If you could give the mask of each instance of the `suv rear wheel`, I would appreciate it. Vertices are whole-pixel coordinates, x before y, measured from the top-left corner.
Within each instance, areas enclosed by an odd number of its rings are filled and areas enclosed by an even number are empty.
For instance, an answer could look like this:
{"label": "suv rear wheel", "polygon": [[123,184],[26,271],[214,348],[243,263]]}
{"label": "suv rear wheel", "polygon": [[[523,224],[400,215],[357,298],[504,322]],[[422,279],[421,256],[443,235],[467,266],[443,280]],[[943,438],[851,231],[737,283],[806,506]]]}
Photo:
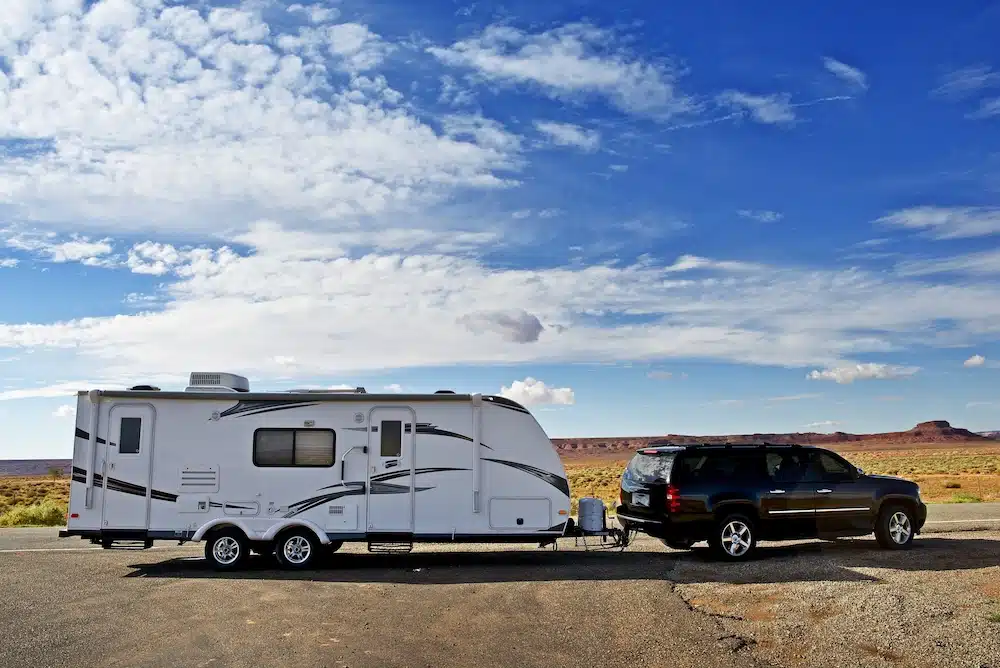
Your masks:
{"label": "suv rear wheel", "polygon": [[733,561],[741,561],[749,559],[755,551],[757,542],[755,524],[751,518],[741,513],[734,513],[723,517],[716,527],[715,532],[710,542],[710,546],[716,554],[726,560]]}
{"label": "suv rear wheel", "polygon": [[911,546],[914,535],[912,515],[909,509],[901,505],[892,505],[881,509],[876,526],[876,540],[882,548],[898,550],[907,548]]}

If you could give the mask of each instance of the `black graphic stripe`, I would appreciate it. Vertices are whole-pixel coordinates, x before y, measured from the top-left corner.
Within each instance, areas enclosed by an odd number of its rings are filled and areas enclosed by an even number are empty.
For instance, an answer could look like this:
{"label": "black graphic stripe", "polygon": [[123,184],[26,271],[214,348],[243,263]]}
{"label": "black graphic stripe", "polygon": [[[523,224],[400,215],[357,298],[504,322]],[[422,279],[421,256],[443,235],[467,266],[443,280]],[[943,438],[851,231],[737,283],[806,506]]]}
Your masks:
{"label": "black graphic stripe", "polygon": [[[90,437],[89,432],[80,428],[76,428],[75,436],[79,438],[89,441]],[[98,437],[96,440],[97,443],[102,444],[106,444],[105,439]]]}
{"label": "black graphic stripe", "polygon": [[568,480],[552,473],[523,463],[488,458],[484,458],[484,461],[488,461],[508,466],[523,471],[540,479],[551,485],[567,496],[570,493]]}
{"label": "black graphic stripe", "polygon": [[[146,487],[118,479],[109,477],[105,486],[102,474],[94,473],[94,485],[100,487],[105,487],[110,490],[133,495],[144,497],[146,496]],[[178,495],[153,489],[150,495],[153,499],[171,502],[176,502]],[[72,472],[72,480],[76,482],[86,483],[86,477],[87,473],[85,469],[78,467],[73,467]]]}
{"label": "black graphic stripe", "polygon": [[[403,470],[376,475],[371,478],[372,482],[389,480],[410,475],[410,470]],[[430,468],[419,468],[414,470],[413,473],[415,476],[420,474],[450,471],[467,471],[471,469],[445,467],[434,467]]]}
{"label": "black graphic stripe", "polygon": [[220,413],[220,418],[234,416],[239,416],[254,415],[276,411],[319,405],[318,402],[288,401],[256,400],[245,400],[240,402]]}
{"label": "black graphic stripe", "polygon": [[328,494],[314,497],[289,505],[290,510],[284,516],[284,518],[289,518],[328,502],[347,496],[361,495],[365,493],[365,487],[363,484],[359,487],[342,490]]}
{"label": "black graphic stripe", "polygon": [[489,402],[494,405],[500,406],[517,412],[528,414],[530,415],[530,411],[529,411],[519,404],[507,398],[490,395],[488,396],[483,396],[483,400]]}

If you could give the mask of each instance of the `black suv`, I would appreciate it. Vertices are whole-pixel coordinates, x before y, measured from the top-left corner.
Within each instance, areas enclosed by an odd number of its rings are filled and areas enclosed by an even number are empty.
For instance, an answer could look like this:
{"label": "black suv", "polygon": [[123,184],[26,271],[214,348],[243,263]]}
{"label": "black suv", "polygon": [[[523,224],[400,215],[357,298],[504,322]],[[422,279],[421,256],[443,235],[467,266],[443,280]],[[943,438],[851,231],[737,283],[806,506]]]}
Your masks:
{"label": "black suv", "polygon": [[906,549],[926,522],[926,507],[920,497],[918,485],[902,478],[866,474],[832,451],[810,446],[790,445],[731,445],[657,446],[638,450],[623,472],[617,518],[624,530],[634,529],[661,539],[669,548],[686,549],[698,541],[707,541],[718,555],[729,560],[747,559],[755,550],[757,541],[856,536],[874,533],[880,545],[888,549]]}

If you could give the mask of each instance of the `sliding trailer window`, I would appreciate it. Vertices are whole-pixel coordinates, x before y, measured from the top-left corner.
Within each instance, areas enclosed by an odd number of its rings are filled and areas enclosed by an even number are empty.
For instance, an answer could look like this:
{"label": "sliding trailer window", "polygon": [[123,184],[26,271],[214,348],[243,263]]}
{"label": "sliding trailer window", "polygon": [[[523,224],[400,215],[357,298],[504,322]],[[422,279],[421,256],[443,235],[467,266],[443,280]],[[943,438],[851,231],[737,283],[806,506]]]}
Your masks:
{"label": "sliding trailer window", "polygon": [[258,467],[331,467],[335,460],[335,431],[328,429],[296,429],[262,428],[254,431],[253,456],[254,465]]}

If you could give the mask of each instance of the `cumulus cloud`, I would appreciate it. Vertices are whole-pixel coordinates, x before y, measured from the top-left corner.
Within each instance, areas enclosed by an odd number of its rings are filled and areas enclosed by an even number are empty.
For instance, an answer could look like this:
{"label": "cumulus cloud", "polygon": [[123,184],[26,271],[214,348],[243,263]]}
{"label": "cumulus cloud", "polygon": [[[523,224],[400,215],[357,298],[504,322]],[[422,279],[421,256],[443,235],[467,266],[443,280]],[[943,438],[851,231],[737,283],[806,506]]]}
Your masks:
{"label": "cumulus cloud", "polygon": [[62,404],[53,411],[52,416],[61,419],[75,417],[75,406],[68,404]]}
{"label": "cumulus cloud", "polygon": [[519,166],[517,141],[504,141],[502,127],[457,138],[441,132],[419,118],[382,76],[367,74],[390,50],[367,26],[351,22],[286,27],[264,23],[259,12],[233,8],[201,9],[136,0],[81,4],[5,2],[4,17],[25,16],[25,20],[10,24],[0,51],[11,75],[0,77],[0,134],[35,149],[11,153],[0,165],[0,204],[8,208],[8,218],[85,228],[164,230],[216,234],[279,213],[288,224],[303,220],[342,225],[442,201],[456,188],[496,188],[510,185]]}
{"label": "cumulus cloud", "polygon": [[741,217],[757,221],[758,222],[768,223],[780,221],[784,216],[779,212],[767,210],[754,210],[742,209],[736,213]]}
{"label": "cumulus cloud", "polygon": [[461,316],[458,320],[472,331],[478,334],[488,331],[500,334],[504,340],[515,343],[531,343],[537,341],[544,328],[538,317],[521,309],[506,311],[484,311]]}
{"label": "cumulus cloud", "polygon": [[924,231],[927,235],[937,239],[953,239],[986,236],[1000,233],[1000,208],[992,207],[963,207],[920,206],[899,210],[877,219],[876,223],[892,227],[911,229]]}
{"label": "cumulus cloud", "polygon": [[10,230],[3,230],[0,234],[9,235],[4,241],[8,247],[33,253],[40,258],[56,263],[77,262],[90,266],[102,266],[110,261],[107,257],[113,250],[110,239],[92,240],[87,237],[74,235],[68,240],[55,241],[55,234],[27,233],[15,233]]}
{"label": "cumulus cloud", "polygon": [[621,110],[633,114],[663,118],[696,110],[695,102],[677,88],[677,71],[667,66],[644,61],[628,52],[614,32],[580,21],[534,34],[510,26],[490,25],[481,34],[445,47],[433,47],[428,50],[446,65],[471,69],[485,80],[508,85],[529,84],[555,98],[568,99],[584,96],[600,96]]}
{"label": "cumulus cloud", "polygon": [[964,361],[963,366],[969,368],[979,367],[984,366],[986,362],[986,358],[982,355],[976,354]]}
{"label": "cumulus cloud", "polygon": [[568,123],[562,123],[547,121],[536,121],[534,125],[538,131],[546,135],[549,141],[554,144],[560,146],[576,147],[585,152],[594,152],[600,147],[600,133],[596,131],[587,129],[580,126]]}
{"label": "cumulus cloud", "polygon": [[789,94],[784,93],[768,95],[759,95],[733,90],[727,90],[717,96],[717,102],[721,105],[735,109],[748,114],[752,120],[762,124],[786,125],[796,120],[796,115]]}
{"label": "cumulus cloud", "polygon": [[817,430],[822,432],[831,431],[837,426],[841,424],[839,421],[826,420],[806,424],[804,428]]}
{"label": "cumulus cloud", "polygon": [[0,258],[0,268],[14,268],[18,266],[19,262],[18,258]]}
{"label": "cumulus cloud", "polygon": [[393,384],[386,385],[383,389],[388,392],[393,393],[402,393],[402,385],[393,383]]}
{"label": "cumulus cloud", "polygon": [[867,78],[864,72],[857,68],[853,67],[831,57],[824,57],[823,62],[825,68],[832,74],[853,88],[860,90],[866,90],[868,86]]}
{"label": "cumulus cloud", "polygon": [[893,365],[877,363],[861,363],[852,365],[843,365],[822,370],[813,370],[807,375],[807,379],[833,381],[839,384],[850,384],[859,380],[882,379],[895,379],[908,377],[913,375],[919,371],[919,367]]}
{"label": "cumulus cloud", "polygon": [[573,390],[567,387],[559,388],[547,386],[544,382],[528,376],[522,381],[518,380],[512,382],[511,386],[503,386],[500,391],[500,395],[526,406],[541,405],[571,405],[575,403],[575,395]]}

